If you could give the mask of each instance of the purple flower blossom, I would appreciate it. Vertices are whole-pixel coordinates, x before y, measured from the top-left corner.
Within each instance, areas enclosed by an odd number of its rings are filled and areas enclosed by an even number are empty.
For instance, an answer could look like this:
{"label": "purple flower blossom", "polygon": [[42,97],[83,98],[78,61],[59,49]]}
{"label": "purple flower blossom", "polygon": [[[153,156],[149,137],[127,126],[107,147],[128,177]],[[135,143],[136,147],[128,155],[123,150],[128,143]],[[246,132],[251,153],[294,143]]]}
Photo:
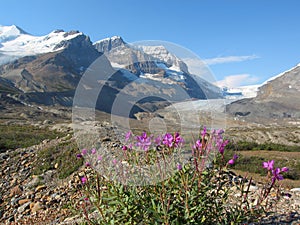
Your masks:
{"label": "purple flower blossom", "polygon": [[102,156],[99,155],[97,158],[98,161],[101,161],[102,160]]}
{"label": "purple flower blossom", "polygon": [[128,149],[126,145],[124,145],[123,147],[122,145],[122,150],[125,151]]}
{"label": "purple flower blossom", "polygon": [[201,136],[204,137],[207,133],[207,128],[205,126],[201,132]]}
{"label": "purple flower blossom", "polygon": [[177,169],[180,170],[182,170],[182,165],[178,163],[177,165]]}
{"label": "purple flower blossom", "polygon": [[273,178],[272,176],[272,181],[274,184],[275,180],[279,180],[277,181],[282,180],[284,179],[282,175],[279,173],[281,172],[280,168],[276,168],[275,170],[272,170]]}
{"label": "purple flower blossom", "polygon": [[173,145],[173,139],[174,139],[172,135],[170,133],[166,133],[164,136],[163,140],[163,144],[167,146],[168,147],[172,147]]}
{"label": "purple flower blossom", "polygon": [[229,143],[229,140],[225,140],[225,141],[220,140],[217,144],[218,148],[219,146],[219,151],[221,155],[223,155],[225,150],[226,145]]}
{"label": "purple flower blossom", "polygon": [[198,149],[199,151],[202,147],[202,144],[200,140],[197,140],[195,144],[193,145],[193,149]]}
{"label": "purple flower blossom", "polygon": [[116,160],[118,159],[113,159],[113,161],[112,161],[114,165],[116,165],[118,161]]}
{"label": "purple flower blossom", "polygon": [[184,140],[177,131],[174,136],[174,146],[177,147],[182,143],[184,142]]}
{"label": "purple flower blossom", "polygon": [[289,170],[289,168],[285,167],[284,166],[281,170],[281,172],[288,172]]}
{"label": "purple flower blossom", "polygon": [[82,154],[78,154],[75,156],[79,159],[83,157]]}
{"label": "purple flower blossom", "polygon": [[233,158],[228,161],[229,166],[230,165],[233,165],[238,157],[235,153],[233,157]]}
{"label": "purple flower blossom", "polygon": [[184,140],[177,131],[174,135],[174,137],[172,134],[168,133],[165,134],[163,138],[163,144],[168,147],[170,148],[174,146],[175,147],[177,147],[184,142]]}
{"label": "purple flower blossom", "polygon": [[230,159],[228,162],[228,164],[232,165],[236,162],[232,159]]}
{"label": "purple flower blossom", "polygon": [[224,133],[224,130],[222,129],[218,129],[216,132],[217,135],[220,136]]}
{"label": "purple flower blossom", "polygon": [[82,155],[86,155],[88,151],[86,150],[88,149],[82,149]]}
{"label": "purple flower blossom", "polygon": [[148,151],[151,144],[151,137],[148,137],[146,133],[147,132],[143,132],[141,136],[137,136],[137,141],[136,146],[140,147],[142,150],[147,151]]}
{"label": "purple flower blossom", "polygon": [[131,137],[132,134],[131,131],[128,131],[125,135],[125,141],[128,142]]}
{"label": "purple flower blossom", "polygon": [[274,160],[270,160],[272,161],[264,162],[263,163],[263,168],[266,168],[268,170],[273,170],[274,162]]}
{"label": "purple flower blossom", "polygon": [[88,162],[86,162],[85,165],[86,167],[90,167],[92,165]]}
{"label": "purple flower blossom", "polygon": [[96,154],[96,149],[94,148],[92,149],[91,150],[91,154]]}
{"label": "purple flower blossom", "polygon": [[234,154],[233,158],[235,161],[238,157],[238,155]]}
{"label": "purple flower blossom", "polygon": [[85,184],[87,182],[87,178],[86,177],[82,177],[81,180],[82,184]]}
{"label": "purple flower blossom", "polygon": [[162,141],[162,137],[161,136],[157,136],[154,141],[156,145],[160,145]]}

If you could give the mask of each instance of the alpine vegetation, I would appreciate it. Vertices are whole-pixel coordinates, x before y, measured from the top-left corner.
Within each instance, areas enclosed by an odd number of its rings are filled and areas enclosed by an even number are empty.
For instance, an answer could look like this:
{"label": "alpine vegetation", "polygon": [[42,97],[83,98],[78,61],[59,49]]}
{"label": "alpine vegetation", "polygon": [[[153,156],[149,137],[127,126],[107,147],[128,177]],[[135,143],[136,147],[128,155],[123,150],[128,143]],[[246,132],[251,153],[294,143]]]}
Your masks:
{"label": "alpine vegetation", "polygon": [[[267,182],[255,197],[250,193],[253,182],[251,178],[232,179],[232,173],[228,168],[238,162],[238,157],[235,153],[229,161],[224,158],[225,147],[230,142],[223,138],[223,130],[209,130],[205,128],[200,131],[199,138],[194,138],[194,145],[188,146],[178,132],[155,136],[144,132],[137,137],[130,131],[124,135],[124,145],[120,147],[119,152],[111,152],[107,155],[99,155],[104,152],[96,149],[83,149],[77,157],[86,159],[87,172],[81,176],[81,184],[80,189],[81,197],[76,203],[76,208],[80,209],[88,224],[216,224],[237,224],[256,221],[265,212],[270,211],[268,200],[271,191],[279,190],[278,182],[283,179],[283,173],[287,172],[289,168],[274,168],[274,160],[266,162],[262,165],[267,171]],[[150,176],[147,172],[153,173],[161,178],[148,185],[137,179],[146,179]],[[190,157],[186,162],[180,156],[184,149],[189,149]],[[128,174],[139,174],[134,184],[132,178]],[[150,165],[155,165],[156,171],[144,169]],[[105,169],[106,165],[111,165],[109,174]],[[167,168],[173,168],[172,173],[165,173]],[[130,179],[128,183],[126,179]]]}

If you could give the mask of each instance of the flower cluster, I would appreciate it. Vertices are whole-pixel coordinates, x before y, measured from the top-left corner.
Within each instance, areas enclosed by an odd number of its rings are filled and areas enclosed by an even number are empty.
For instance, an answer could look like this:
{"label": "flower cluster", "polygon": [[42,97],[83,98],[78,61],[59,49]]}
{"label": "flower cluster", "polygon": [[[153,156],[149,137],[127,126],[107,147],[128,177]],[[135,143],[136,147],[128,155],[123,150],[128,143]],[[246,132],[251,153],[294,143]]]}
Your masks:
{"label": "flower cluster", "polygon": [[184,143],[184,139],[180,136],[178,132],[177,132],[173,135],[169,133],[166,133],[164,136],[163,141],[162,141],[164,145],[170,148],[175,147],[177,148],[178,147],[183,143]]}
{"label": "flower cluster", "polygon": [[136,146],[145,151],[148,151],[151,145],[152,141],[152,136],[147,136],[147,133],[145,132],[143,132],[141,136],[137,136],[136,139],[137,141]]}
{"label": "flower cluster", "polygon": [[[186,153],[184,138],[177,132],[164,134],[156,137],[145,132],[136,137],[130,130],[124,137],[124,145],[120,147],[119,152],[108,153],[112,157],[107,157],[104,153],[95,149],[84,149],[75,157],[87,159],[85,165],[90,167],[88,171],[95,169],[97,165],[105,169],[107,164],[114,167],[107,170],[110,176],[111,171],[116,172],[127,183],[112,182],[111,177],[105,176],[101,173],[80,175],[81,187],[83,191],[81,201],[84,215],[90,223],[89,213],[99,209],[99,224],[107,224],[111,221],[123,219],[118,223],[122,224],[129,220],[138,225],[142,220],[146,224],[153,224],[159,221],[165,224],[190,224],[195,222],[195,218],[208,224],[226,224],[229,220],[234,224],[240,224],[247,221],[248,216],[252,219],[261,214],[260,209],[270,193],[271,189],[276,188],[275,181],[283,179],[282,173],[289,171],[287,167],[278,168],[274,167],[274,159],[263,163],[263,167],[268,171],[268,175],[272,180],[271,185],[265,185],[255,204],[249,197],[249,203],[247,198],[252,179],[245,184],[242,178],[239,188],[234,190],[241,190],[241,203],[233,206],[227,204],[229,195],[227,182],[219,178],[224,172],[228,173],[227,166],[235,164],[238,157],[235,153],[228,162],[225,146],[230,142],[223,138],[224,129],[208,131],[205,126],[200,133],[199,138],[191,143],[192,156],[187,164],[183,164],[176,148]],[[164,181],[146,186],[142,185],[130,186],[126,180],[130,171],[137,168],[141,169],[142,176],[146,176],[142,167],[155,164],[159,166],[157,172],[162,173],[166,165],[171,165],[178,172],[173,176],[167,178],[163,177]],[[122,197],[126,189],[126,199]],[[172,153],[174,157],[165,157]],[[215,157],[211,164],[211,156]],[[246,192],[244,186],[249,185]],[[143,152],[136,152],[139,148]],[[196,206],[201,205],[201,210]],[[118,199],[112,202],[111,199]],[[117,177],[113,173],[113,178]],[[102,156],[97,155],[101,152]],[[166,207],[163,205],[167,202]]]}
{"label": "flower cluster", "polygon": [[264,162],[263,163],[263,168],[268,169],[266,170],[271,171],[272,175],[272,184],[275,183],[276,180],[282,180],[284,179],[282,175],[279,173],[283,172],[287,172],[290,170],[286,167],[278,168],[279,167],[275,168],[274,167],[274,160],[270,160],[272,161]]}
{"label": "flower cluster", "polygon": [[[162,144],[167,147],[170,148],[176,148],[180,147],[182,146],[180,145],[184,143],[184,139],[182,138],[178,132],[175,132],[173,136],[171,133],[166,133],[166,134],[162,136],[160,135],[154,138],[153,135],[149,135],[148,136],[146,132],[144,132],[139,136],[133,137],[133,135],[130,131],[126,133],[125,138],[126,145],[122,146],[122,150],[127,151],[125,150],[131,149],[134,145],[142,150],[146,151],[150,150],[151,146],[154,145],[158,146]],[[131,142],[136,142],[134,143]]]}

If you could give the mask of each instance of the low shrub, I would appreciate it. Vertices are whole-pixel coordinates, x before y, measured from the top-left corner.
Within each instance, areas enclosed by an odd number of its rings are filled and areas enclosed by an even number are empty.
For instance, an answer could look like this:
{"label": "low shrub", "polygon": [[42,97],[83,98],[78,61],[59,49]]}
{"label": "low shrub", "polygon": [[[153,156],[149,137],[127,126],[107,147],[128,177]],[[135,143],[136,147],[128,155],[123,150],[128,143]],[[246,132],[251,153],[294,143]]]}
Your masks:
{"label": "low shrub", "polygon": [[[78,170],[79,167],[83,165],[83,160],[79,160],[74,156],[78,151],[78,147],[73,141],[69,140],[69,141],[53,146],[39,150],[37,153],[37,160],[34,167],[33,174],[39,175],[51,169],[57,169],[58,178],[62,179],[67,177],[74,172]],[[57,168],[54,166],[57,165]]]}
{"label": "low shrub", "polygon": [[[237,154],[227,158],[224,150],[229,141],[223,139],[222,130],[208,132],[205,127],[200,136],[199,140],[195,140],[191,148],[189,162],[179,157],[184,153],[185,142],[179,133],[167,134],[155,138],[151,135],[144,133],[140,136],[133,137],[131,131],[125,135],[125,145],[117,152],[105,151],[101,149],[83,149],[81,153],[76,156],[80,159],[85,158],[87,168],[93,172],[81,176],[82,186],[81,190],[82,197],[76,204],[89,224],[239,224],[255,220],[265,209],[262,204],[268,196],[271,190],[276,187],[278,181],[283,179],[282,173],[289,171],[286,167],[280,168],[274,168],[274,161],[263,162],[263,168],[268,171],[269,182],[265,187],[255,205],[247,198],[251,181],[247,182],[243,180],[238,183],[240,195],[240,200],[233,203],[231,197],[233,191],[231,181],[223,175],[229,174],[228,167],[234,165],[238,159]],[[156,165],[154,170],[146,170],[151,165]]]}

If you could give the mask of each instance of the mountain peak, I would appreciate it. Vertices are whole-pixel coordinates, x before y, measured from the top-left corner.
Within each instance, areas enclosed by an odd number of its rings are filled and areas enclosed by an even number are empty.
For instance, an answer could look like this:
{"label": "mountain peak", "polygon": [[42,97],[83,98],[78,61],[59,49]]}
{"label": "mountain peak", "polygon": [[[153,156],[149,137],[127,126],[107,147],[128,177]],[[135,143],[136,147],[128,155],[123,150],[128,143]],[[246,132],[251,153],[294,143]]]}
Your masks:
{"label": "mountain peak", "polygon": [[120,41],[124,43],[125,43],[122,37],[120,36],[111,36],[113,37],[108,37],[97,41],[93,43],[95,44],[108,41]]}
{"label": "mountain peak", "polygon": [[119,47],[126,45],[126,41],[125,43],[122,37],[118,36],[114,36],[112,37],[106,38],[95,42],[94,45],[96,49],[100,52],[109,52],[111,49]]}
{"label": "mountain peak", "polygon": [[22,29],[15,25],[7,26],[0,25],[0,43],[3,42],[9,41],[14,39],[23,34],[29,34],[26,32]]}

